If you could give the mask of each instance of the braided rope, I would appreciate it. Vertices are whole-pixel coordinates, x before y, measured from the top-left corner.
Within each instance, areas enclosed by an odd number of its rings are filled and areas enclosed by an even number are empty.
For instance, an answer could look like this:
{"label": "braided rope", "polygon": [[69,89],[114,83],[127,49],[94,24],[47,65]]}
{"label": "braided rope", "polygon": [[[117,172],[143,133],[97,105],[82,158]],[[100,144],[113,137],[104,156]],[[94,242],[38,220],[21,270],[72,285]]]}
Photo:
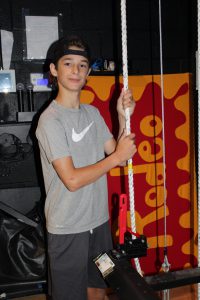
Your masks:
{"label": "braided rope", "polygon": [[[200,267],[200,1],[196,1],[198,2],[198,26],[198,50],[196,59],[197,59],[196,75],[197,79],[198,99],[198,168],[197,173],[198,181],[197,186],[198,184],[198,267]],[[200,283],[198,283],[198,299],[200,299]]]}
{"label": "braided rope", "polygon": [[[123,74],[123,80],[124,90],[128,90],[128,70],[127,49],[127,36],[126,15],[126,0],[121,0],[121,24],[122,30],[121,28],[122,42],[122,52]],[[129,194],[130,208],[131,228],[132,232],[136,232],[135,215],[134,193],[133,169],[132,160],[132,159],[128,159],[128,178]],[[131,130],[130,121],[130,113],[128,107],[125,111],[126,125],[126,134],[130,134]],[[139,260],[140,259],[136,258],[134,260],[137,272],[142,276],[142,273],[140,265]],[[132,237],[135,238],[135,236]]]}

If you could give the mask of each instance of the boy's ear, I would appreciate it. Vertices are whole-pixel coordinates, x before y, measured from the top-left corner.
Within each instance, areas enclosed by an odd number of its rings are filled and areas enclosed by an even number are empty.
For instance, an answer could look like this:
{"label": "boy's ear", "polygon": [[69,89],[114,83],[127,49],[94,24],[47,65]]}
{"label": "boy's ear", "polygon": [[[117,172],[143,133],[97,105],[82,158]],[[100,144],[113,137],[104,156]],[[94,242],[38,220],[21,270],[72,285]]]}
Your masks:
{"label": "boy's ear", "polygon": [[51,74],[55,77],[57,77],[57,71],[55,66],[52,62],[49,67],[50,69]]}

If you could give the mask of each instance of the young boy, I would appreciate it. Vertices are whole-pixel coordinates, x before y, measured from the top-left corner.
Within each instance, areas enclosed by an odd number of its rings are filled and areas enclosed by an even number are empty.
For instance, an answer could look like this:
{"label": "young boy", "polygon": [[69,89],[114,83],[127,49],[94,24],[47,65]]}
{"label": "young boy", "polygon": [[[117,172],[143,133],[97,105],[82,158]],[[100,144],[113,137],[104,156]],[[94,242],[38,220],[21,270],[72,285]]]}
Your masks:
{"label": "young boy", "polygon": [[60,39],[55,43],[50,68],[51,74],[57,79],[58,92],[57,96],[40,117],[36,133],[39,143],[46,193],[45,212],[48,237],[49,271],[49,289],[53,300],[104,300],[106,285],[99,271],[92,260],[102,252],[112,249],[112,245],[109,222],[106,173],[111,169],[124,163],[135,154],[134,134],[127,135],[123,131],[125,127],[125,120],[124,109],[128,106],[132,115],[135,105],[130,91],[122,92],[118,100],[117,106],[119,122],[119,139],[117,144],[96,107],[80,103],[80,93],[90,72],[90,59],[88,46],[78,37]]}

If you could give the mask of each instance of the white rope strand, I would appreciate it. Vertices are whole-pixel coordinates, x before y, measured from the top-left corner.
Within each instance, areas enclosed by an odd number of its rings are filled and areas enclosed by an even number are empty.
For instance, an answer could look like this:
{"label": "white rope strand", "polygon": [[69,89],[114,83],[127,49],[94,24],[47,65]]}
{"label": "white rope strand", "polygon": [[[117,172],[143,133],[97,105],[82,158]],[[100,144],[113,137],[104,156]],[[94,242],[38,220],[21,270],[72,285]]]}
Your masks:
{"label": "white rope strand", "polygon": [[[161,95],[162,115],[162,125],[163,123],[162,130],[162,136],[163,156],[163,178],[164,194],[163,192],[164,202],[164,260],[162,264],[162,268],[164,272],[169,272],[170,266],[167,255],[167,230],[166,209],[166,160],[165,139],[165,117],[164,96],[164,88],[163,67],[163,56],[162,35],[162,17],[161,0],[159,0],[159,29],[160,49],[160,70],[161,90]],[[167,289],[163,291],[163,300],[169,300],[170,298],[170,293],[169,289]]]}
{"label": "white rope strand", "polygon": [[[121,0],[121,22],[122,30],[121,35],[122,33],[122,53],[123,75],[123,80],[124,90],[128,90],[128,69],[127,48],[127,38],[126,7],[126,0]],[[128,176],[129,194],[130,208],[131,228],[132,232],[136,232],[135,215],[134,193],[133,171],[132,160],[133,159],[129,159],[128,162]],[[130,121],[130,114],[129,109],[125,109],[126,127],[126,134],[130,134],[131,130]],[[134,260],[137,272],[142,276],[142,273],[140,265],[139,260],[140,259],[136,258]],[[132,237],[135,238],[135,236]]]}
{"label": "white rope strand", "polygon": [[[196,67],[197,65],[196,75],[197,79],[198,99],[198,168],[197,172],[198,182],[198,192],[197,190],[198,195],[197,200],[198,198],[198,267],[200,267],[200,1],[196,1],[198,2],[197,6],[198,4],[197,10],[198,8],[198,25],[198,46],[197,57],[196,55],[197,62]],[[198,283],[198,299],[200,299],[200,283]]]}
{"label": "white rope strand", "polygon": [[[123,80],[124,90],[127,90],[128,88],[128,70],[127,45],[127,30],[126,13],[126,0],[121,0],[121,19],[122,33],[121,31],[122,37],[122,54],[123,72]],[[130,129],[130,124],[129,126],[129,131]],[[130,120],[130,117],[129,118]]]}
{"label": "white rope strand", "polygon": [[163,127],[162,126],[162,131],[163,159],[163,173],[164,197],[164,261],[162,265],[163,270],[168,273],[170,266],[167,256],[167,229],[166,210],[166,159],[165,140],[165,116],[164,97],[164,88],[163,69],[163,59],[162,32],[162,19],[161,4],[161,0],[159,0],[159,27],[160,47],[160,65],[161,85],[161,94],[162,114],[162,121]]}
{"label": "white rope strand", "polygon": [[[162,264],[162,268],[164,272],[168,272],[170,268],[170,265],[168,261],[167,252],[167,230],[166,209],[166,161],[165,140],[165,120],[164,99],[164,88],[163,67],[163,56],[162,35],[162,15],[161,4],[161,0],[159,0],[159,28],[160,48],[160,69],[161,89],[161,95],[162,115],[162,125],[163,123],[162,130],[162,135],[163,155],[163,177],[164,195],[163,193],[164,201],[164,260]],[[169,289],[165,289],[167,290],[163,290],[163,300],[169,300],[170,298],[170,293]]]}

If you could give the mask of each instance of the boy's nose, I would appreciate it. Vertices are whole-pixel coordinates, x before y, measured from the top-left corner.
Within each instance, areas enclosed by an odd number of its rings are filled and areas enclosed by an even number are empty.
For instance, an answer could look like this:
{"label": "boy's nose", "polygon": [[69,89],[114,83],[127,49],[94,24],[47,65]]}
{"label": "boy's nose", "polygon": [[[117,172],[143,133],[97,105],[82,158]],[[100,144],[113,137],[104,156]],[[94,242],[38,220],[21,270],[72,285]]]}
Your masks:
{"label": "boy's nose", "polygon": [[74,64],[72,70],[73,73],[77,74],[79,72],[79,68],[78,65]]}

